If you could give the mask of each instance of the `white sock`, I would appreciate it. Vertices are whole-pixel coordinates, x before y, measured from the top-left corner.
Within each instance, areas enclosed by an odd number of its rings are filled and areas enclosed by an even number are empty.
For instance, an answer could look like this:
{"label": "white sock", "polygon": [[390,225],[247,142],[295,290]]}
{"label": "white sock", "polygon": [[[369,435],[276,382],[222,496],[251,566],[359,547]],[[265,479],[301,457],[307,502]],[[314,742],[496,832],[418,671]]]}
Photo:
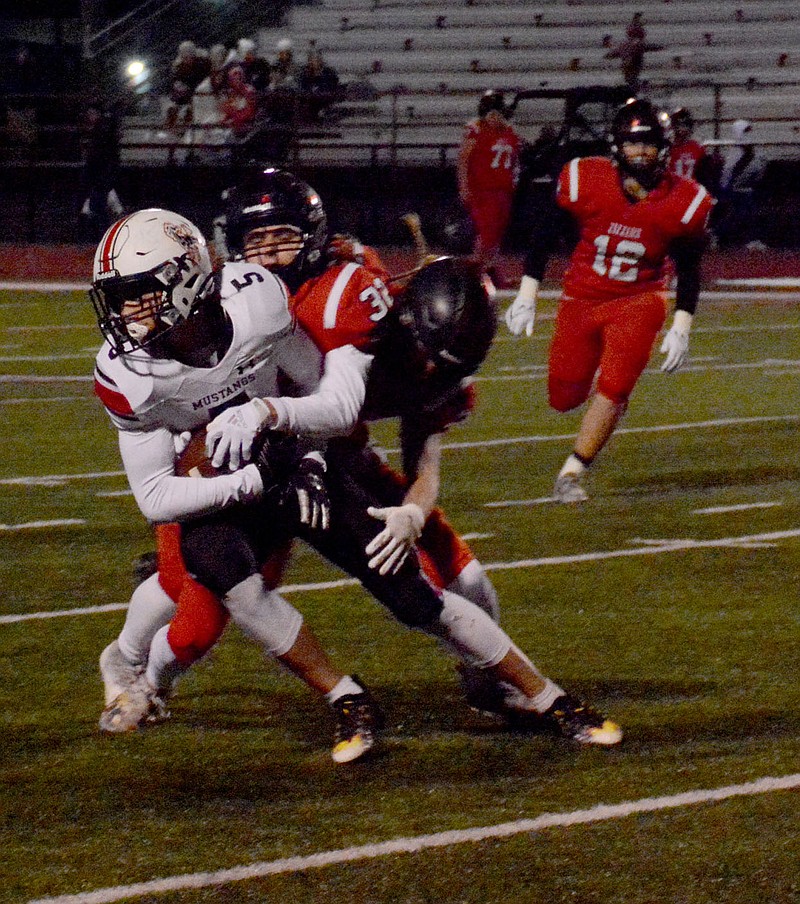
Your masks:
{"label": "white sock", "polygon": [[539,713],[544,713],[555,701],[558,697],[563,695],[564,691],[550,679],[545,679],[545,687],[540,693],[533,697],[528,698],[529,708],[534,710]]}
{"label": "white sock", "polygon": [[149,685],[156,690],[167,691],[171,689],[174,682],[189,668],[178,661],[167,639],[169,627],[168,625],[161,628],[154,637],[151,645],[145,677]]}
{"label": "white sock", "polygon": [[364,688],[359,685],[351,676],[347,675],[342,678],[334,687],[332,690],[325,694],[325,698],[328,703],[333,704],[338,699],[347,695],[353,695],[365,692]]}
{"label": "white sock", "polygon": [[566,460],[558,476],[562,476],[566,474],[572,474],[578,476],[582,475],[586,471],[587,467],[584,463],[573,454],[571,454]]}
{"label": "white sock", "polygon": [[120,650],[124,658],[134,665],[144,665],[147,661],[151,644],[154,636],[159,629],[170,621],[175,612],[175,605],[159,584],[157,574],[153,574],[135,589],[129,603],[125,623],[118,639]]}

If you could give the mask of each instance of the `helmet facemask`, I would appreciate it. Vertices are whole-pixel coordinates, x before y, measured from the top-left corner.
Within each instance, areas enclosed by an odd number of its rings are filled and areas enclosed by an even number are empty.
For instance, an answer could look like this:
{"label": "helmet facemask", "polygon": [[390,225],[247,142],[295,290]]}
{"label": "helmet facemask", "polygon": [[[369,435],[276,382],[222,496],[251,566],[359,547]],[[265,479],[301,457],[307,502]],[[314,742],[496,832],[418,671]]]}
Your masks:
{"label": "helmet facemask", "polygon": [[90,295],[101,330],[111,345],[114,354],[125,354],[146,347],[152,347],[153,342],[189,319],[205,300],[217,296],[206,241],[197,227],[180,214],[160,209],[146,209],[122,218],[107,230],[96,249]]}
{"label": "helmet facemask", "polygon": [[[671,125],[667,114],[658,112],[647,100],[632,100],[622,107],[615,118],[610,137],[612,156],[622,174],[632,177],[644,189],[649,191],[656,187],[666,171],[672,139]],[[632,155],[630,147],[638,145],[654,149],[654,153]]]}
{"label": "helmet facemask", "polygon": [[[271,167],[253,174],[241,185],[229,191],[226,218],[226,241],[231,254],[263,265],[281,277],[293,293],[308,279],[319,274],[326,264],[323,255],[328,239],[327,219],[320,198],[310,186],[289,172]],[[262,263],[258,256],[258,230],[277,230],[281,228],[288,231],[282,241],[270,246],[269,253],[287,254],[295,249],[299,238],[299,248],[290,262]],[[251,249],[247,249],[248,237],[253,237]],[[296,238],[290,237],[288,230],[294,230]],[[263,233],[264,237],[269,238],[269,233]]]}
{"label": "helmet facemask", "polygon": [[213,291],[213,275],[204,273],[193,264],[188,253],[167,261],[150,271],[123,277],[113,277],[95,282],[90,290],[90,296],[96,311],[100,328],[117,354],[125,354],[148,346],[187,319]]}

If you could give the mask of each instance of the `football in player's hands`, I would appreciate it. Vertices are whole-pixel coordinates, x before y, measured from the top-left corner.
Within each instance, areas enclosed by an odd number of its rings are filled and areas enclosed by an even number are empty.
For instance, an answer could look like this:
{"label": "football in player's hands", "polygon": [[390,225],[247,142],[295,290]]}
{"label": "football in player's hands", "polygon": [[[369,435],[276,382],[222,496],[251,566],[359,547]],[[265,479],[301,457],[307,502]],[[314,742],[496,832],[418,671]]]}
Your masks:
{"label": "football in player's hands", "polygon": [[230,473],[225,469],[218,469],[212,465],[211,460],[206,451],[206,427],[204,425],[191,432],[191,437],[182,452],[176,455],[174,468],[176,476],[187,477],[213,477],[225,473]]}

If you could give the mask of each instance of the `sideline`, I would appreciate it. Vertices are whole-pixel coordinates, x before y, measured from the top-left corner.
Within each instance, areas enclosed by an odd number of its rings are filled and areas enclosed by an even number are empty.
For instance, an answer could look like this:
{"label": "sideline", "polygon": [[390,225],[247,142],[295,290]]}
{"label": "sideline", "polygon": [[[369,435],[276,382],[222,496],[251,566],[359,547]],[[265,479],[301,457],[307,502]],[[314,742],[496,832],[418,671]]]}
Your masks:
{"label": "sideline", "polygon": [[712,789],[699,789],[667,796],[651,797],[614,804],[599,804],[591,808],[561,813],[546,813],[534,818],[469,829],[445,831],[311,854],[255,863],[214,872],[191,873],[128,885],[111,887],[91,892],[34,899],[27,904],[106,904],[145,895],[219,886],[235,882],[295,873],[336,864],[350,863],[392,855],[404,854],[537,832],[550,828],[592,824],[641,814],[723,801],[728,799],[800,788],[800,772],[781,777],[764,777],[751,782]]}

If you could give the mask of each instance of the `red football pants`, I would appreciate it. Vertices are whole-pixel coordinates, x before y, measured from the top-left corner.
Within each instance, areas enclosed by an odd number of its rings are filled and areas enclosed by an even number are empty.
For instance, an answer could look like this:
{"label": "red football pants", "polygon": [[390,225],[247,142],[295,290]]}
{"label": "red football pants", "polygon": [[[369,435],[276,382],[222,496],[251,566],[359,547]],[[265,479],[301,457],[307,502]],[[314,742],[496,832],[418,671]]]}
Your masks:
{"label": "red football pants", "polygon": [[582,404],[588,397],[598,369],[597,391],[615,403],[625,403],[649,361],[653,345],[666,317],[667,299],[662,292],[649,292],[601,303],[588,302],[564,296],[559,305],[549,358],[548,389],[550,406],[559,411],[568,411]]}
{"label": "red football pants", "polygon": [[513,193],[502,190],[470,190],[470,214],[476,233],[475,255],[481,260],[488,261],[498,252],[509,224],[512,209]]}

